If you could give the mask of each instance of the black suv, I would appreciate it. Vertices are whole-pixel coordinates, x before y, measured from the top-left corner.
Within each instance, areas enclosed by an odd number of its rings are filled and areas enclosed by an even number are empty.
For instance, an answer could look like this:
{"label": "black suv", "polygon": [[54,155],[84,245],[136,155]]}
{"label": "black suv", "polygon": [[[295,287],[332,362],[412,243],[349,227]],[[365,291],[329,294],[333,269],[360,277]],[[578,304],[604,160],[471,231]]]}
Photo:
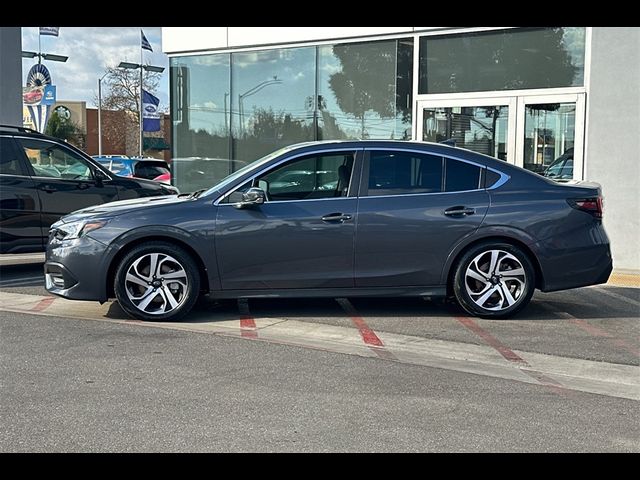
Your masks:
{"label": "black suv", "polygon": [[0,253],[20,253],[45,251],[49,227],[62,216],[76,210],[113,201],[179,193],[175,187],[137,178],[123,178],[115,175],[80,150],[65,142],[26,128],[0,125]]}

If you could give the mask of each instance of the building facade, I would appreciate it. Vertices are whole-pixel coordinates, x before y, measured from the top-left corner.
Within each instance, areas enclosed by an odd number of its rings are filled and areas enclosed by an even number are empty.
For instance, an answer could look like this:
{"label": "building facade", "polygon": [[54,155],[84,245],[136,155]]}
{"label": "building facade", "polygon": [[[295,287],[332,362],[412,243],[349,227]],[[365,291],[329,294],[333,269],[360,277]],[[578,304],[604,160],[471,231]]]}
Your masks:
{"label": "building facade", "polygon": [[456,28],[444,27],[164,27],[163,50],[170,56],[172,131],[173,181],[183,191],[206,187],[240,167],[288,144],[316,140],[367,138],[449,142],[555,178],[596,181],[602,185],[605,198],[605,225],[611,237],[616,270],[640,273],[640,217],[638,152],[640,147],[640,29],[632,27],[555,27],[551,28],[489,27]]}

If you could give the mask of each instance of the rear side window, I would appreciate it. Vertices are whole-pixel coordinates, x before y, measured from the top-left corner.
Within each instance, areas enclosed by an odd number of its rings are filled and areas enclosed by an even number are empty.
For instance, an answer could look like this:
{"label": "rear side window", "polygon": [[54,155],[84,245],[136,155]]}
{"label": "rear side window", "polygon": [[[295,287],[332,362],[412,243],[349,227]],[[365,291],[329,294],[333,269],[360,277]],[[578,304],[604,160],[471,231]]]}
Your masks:
{"label": "rear side window", "polygon": [[481,168],[471,164],[460,161],[447,158],[445,164],[446,164],[445,173],[445,192],[451,192],[473,190],[482,188]]}
{"label": "rear side window", "polygon": [[491,170],[487,169],[486,171],[485,184],[485,188],[490,188],[494,185],[500,180],[501,176],[500,174]]}
{"label": "rear side window", "polygon": [[15,146],[12,138],[8,137],[0,137],[0,174],[17,175],[24,175],[24,171],[22,169],[22,165],[19,152]]}
{"label": "rear side window", "polygon": [[441,192],[442,184],[442,171],[443,159],[439,156],[409,152],[379,151],[371,151],[369,163],[368,196],[393,195],[428,193],[436,193]]}

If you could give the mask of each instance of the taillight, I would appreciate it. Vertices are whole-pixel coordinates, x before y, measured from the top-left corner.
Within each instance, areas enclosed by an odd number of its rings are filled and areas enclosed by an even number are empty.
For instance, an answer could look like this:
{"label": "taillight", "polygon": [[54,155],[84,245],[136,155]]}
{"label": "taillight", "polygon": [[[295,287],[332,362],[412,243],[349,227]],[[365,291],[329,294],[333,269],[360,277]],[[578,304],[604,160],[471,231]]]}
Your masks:
{"label": "taillight", "polygon": [[596,197],[577,199],[569,199],[567,200],[570,206],[574,208],[588,213],[599,219],[603,219],[603,198],[600,196]]}

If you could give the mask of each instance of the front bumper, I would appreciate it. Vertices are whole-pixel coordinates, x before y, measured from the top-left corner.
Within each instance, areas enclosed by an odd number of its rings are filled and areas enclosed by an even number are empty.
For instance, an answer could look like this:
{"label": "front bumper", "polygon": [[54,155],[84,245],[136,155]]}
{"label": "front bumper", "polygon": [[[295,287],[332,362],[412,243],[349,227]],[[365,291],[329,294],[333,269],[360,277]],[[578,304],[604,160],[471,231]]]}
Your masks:
{"label": "front bumper", "polygon": [[52,294],[75,300],[89,300],[103,302],[107,300],[105,287],[107,271],[103,264],[107,246],[93,239],[88,235],[77,239],[60,241],[54,239],[50,240],[47,248],[44,267],[46,290]]}

